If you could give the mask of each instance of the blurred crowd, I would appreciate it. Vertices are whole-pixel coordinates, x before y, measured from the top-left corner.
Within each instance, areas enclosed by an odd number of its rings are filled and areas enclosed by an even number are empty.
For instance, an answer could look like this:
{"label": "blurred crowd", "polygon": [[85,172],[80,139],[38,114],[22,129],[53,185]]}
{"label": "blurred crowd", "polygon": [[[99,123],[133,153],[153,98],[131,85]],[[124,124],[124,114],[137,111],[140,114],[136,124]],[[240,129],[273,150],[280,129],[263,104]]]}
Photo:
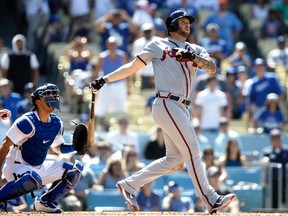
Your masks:
{"label": "blurred crowd", "polygon": [[[63,74],[63,104],[69,104],[79,115],[79,121],[87,124],[89,108],[85,103],[83,90],[91,80],[109,73],[127,62],[139,53],[144,46],[156,37],[166,37],[166,19],[173,10],[182,8],[197,19],[191,27],[192,33],[188,42],[199,44],[205,48],[214,59],[218,69],[216,74],[209,74],[199,68],[195,81],[191,108],[194,118],[192,123],[198,138],[210,184],[224,194],[231,189],[225,182],[227,178],[225,170],[227,166],[248,166],[247,158],[241,152],[241,143],[238,133],[229,127],[230,120],[243,120],[248,131],[252,133],[264,133],[271,138],[271,147],[265,150],[259,159],[268,162],[278,162],[284,164],[288,162],[287,150],[281,142],[281,136],[285,131],[287,115],[287,88],[288,50],[286,44],[288,29],[288,0],[216,0],[212,1],[192,0],[76,0],[15,0],[19,13],[25,15],[24,25],[18,27],[18,34],[11,36],[11,47],[0,39],[0,108],[11,109],[12,119],[0,121],[2,137],[16,118],[31,109],[32,105],[30,95],[39,84],[40,77],[50,75],[47,59],[49,46],[54,43],[64,43],[63,56],[68,66]],[[146,160],[154,160],[165,156],[165,146],[161,129],[157,128],[151,140],[145,145],[146,149],[142,152],[137,132],[129,129],[129,118],[123,117],[128,115],[127,101],[135,86],[140,86],[140,93],[146,100],[143,108],[148,116],[155,96],[153,66],[148,64],[137,76],[105,85],[97,95],[95,112],[97,132],[104,132],[105,136],[97,140],[93,149],[83,158],[73,155],[68,158],[55,158],[59,160],[81,160],[86,164],[79,184],[71,194],[60,201],[64,210],[86,210],[87,189],[115,189],[115,184],[143,167]],[[161,197],[153,192],[150,184],[143,187],[137,199],[142,211],[168,210],[173,211],[202,211],[201,201],[181,198],[181,186],[175,182],[169,182],[163,201]],[[110,131],[108,116],[117,113],[117,127]],[[215,144],[212,149],[204,133],[216,133]],[[239,203],[234,203],[228,212],[239,211]],[[98,51],[91,49],[91,44],[97,45]],[[245,37],[245,31],[251,33],[250,38]],[[269,50],[264,46],[273,43]],[[185,167],[179,172],[186,172]]]}

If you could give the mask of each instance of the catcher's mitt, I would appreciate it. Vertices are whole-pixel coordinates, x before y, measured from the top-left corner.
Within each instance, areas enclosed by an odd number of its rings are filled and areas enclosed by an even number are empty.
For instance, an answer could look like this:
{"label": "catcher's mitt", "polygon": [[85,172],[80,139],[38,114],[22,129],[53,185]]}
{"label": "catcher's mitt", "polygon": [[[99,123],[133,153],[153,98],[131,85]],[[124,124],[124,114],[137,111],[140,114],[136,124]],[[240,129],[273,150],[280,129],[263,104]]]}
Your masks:
{"label": "catcher's mitt", "polygon": [[74,148],[77,152],[79,155],[83,155],[87,152],[88,148],[87,139],[88,141],[88,129],[86,125],[82,123],[78,123],[80,124],[77,124],[74,130],[73,134],[73,138],[72,143]]}

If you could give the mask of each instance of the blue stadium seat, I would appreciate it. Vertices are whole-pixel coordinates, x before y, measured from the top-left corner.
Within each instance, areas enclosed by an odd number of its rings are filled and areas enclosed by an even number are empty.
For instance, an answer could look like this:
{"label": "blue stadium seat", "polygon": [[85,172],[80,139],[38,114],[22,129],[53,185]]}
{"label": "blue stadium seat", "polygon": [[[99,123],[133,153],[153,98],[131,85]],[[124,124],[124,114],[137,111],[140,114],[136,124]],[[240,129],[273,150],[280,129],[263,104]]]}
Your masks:
{"label": "blue stadium seat", "polygon": [[263,173],[261,168],[257,167],[254,168],[250,167],[249,168],[243,167],[228,167],[226,168],[227,172],[227,177],[228,179],[233,181],[233,185],[235,185],[239,183],[240,182],[246,182],[253,183],[262,184],[262,175],[265,173]]}
{"label": "blue stadium seat", "polygon": [[163,175],[165,176],[162,176],[154,180],[154,184],[152,185],[152,189],[158,189],[163,190],[165,185],[167,184],[167,176]]}
{"label": "blue stadium seat", "polygon": [[263,187],[258,185],[257,187],[233,186],[233,190],[236,195],[236,196],[240,203],[240,211],[243,212],[252,212],[255,210],[260,209],[264,207],[264,192]]}
{"label": "blue stadium seat", "polygon": [[125,208],[126,210],[127,206],[123,198],[119,191],[115,189],[108,190],[108,189],[102,191],[92,190],[94,189],[90,189],[88,190],[87,203],[87,208],[92,211],[96,208],[106,207],[105,210],[109,209],[110,206],[111,208],[111,210],[116,207],[123,208]]}
{"label": "blue stadium seat", "polygon": [[167,175],[167,183],[171,181],[173,181],[177,183],[179,185],[185,190],[188,190],[195,189],[195,188],[190,177],[188,173],[175,173]]}
{"label": "blue stadium seat", "polygon": [[271,145],[269,135],[265,134],[242,134],[240,137],[240,138],[242,145],[241,153],[246,154],[246,153],[250,153],[256,151],[260,153],[262,150],[264,148]]}

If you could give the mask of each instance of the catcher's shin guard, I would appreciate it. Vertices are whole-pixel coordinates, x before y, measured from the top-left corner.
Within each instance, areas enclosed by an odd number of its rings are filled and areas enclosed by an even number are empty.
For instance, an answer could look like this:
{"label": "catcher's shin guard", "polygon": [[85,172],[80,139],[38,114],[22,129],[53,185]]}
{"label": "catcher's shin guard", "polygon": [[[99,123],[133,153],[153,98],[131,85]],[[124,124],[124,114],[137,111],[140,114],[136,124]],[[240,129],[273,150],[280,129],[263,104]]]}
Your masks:
{"label": "catcher's shin guard", "polygon": [[33,172],[29,171],[20,176],[18,180],[13,181],[9,182],[3,186],[0,190],[0,203],[5,202],[9,200],[14,199],[18,197],[26,194],[42,187],[42,181],[40,177],[36,172],[32,171]]}
{"label": "catcher's shin guard", "polygon": [[81,162],[77,161],[74,164],[70,162],[66,162],[63,164],[63,168],[67,169],[66,170],[63,175],[62,179],[55,181],[46,193],[43,194],[40,199],[43,203],[47,202],[48,203],[55,203],[56,201],[64,196],[71,190],[75,187],[80,179],[82,170],[83,170],[83,165]]}

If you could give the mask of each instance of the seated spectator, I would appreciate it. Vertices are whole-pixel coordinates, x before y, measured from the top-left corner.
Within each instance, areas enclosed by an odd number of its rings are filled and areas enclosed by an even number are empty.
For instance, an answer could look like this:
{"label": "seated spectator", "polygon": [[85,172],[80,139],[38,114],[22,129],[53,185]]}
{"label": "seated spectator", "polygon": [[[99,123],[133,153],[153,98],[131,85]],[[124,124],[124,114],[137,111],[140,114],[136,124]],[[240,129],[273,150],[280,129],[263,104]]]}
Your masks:
{"label": "seated spectator", "polygon": [[276,128],[280,130],[283,130],[285,125],[285,118],[280,106],[279,101],[279,97],[276,93],[271,93],[267,95],[266,100],[266,106],[265,106],[256,113],[254,117],[254,128],[261,128],[264,133],[270,133],[270,131]]}
{"label": "seated spectator", "polygon": [[23,114],[31,110],[33,106],[31,95],[34,92],[35,88],[34,84],[31,82],[27,83],[26,83],[24,87],[23,99],[17,103],[17,116],[19,117]]}
{"label": "seated spectator", "polygon": [[225,167],[221,166],[218,159],[215,156],[214,151],[212,147],[206,147],[203,152],[202,160],[204,167],[206,171],[207,173],[207,171],[210,167],[214,167],[214,166],[218,167],[221,171],[221,175],[220,179],[223,180],[227,178],[227,173]]}
{"label": "seated spectator", "polygon": [[0,79],[0,99],[5,108],[11,111],[11,121],[14,122],[18,116],[17,115],[17,104],[20,100],[21,102],[21,95],[15,92],[13,92],[13,82],[5,78],[1,78],[3,79]]}
{"label": "seated spectator", "polygon": [[195,117],[192,121],[193,127],[199,143],[200,151],[201,152],[205,151],[203,150],[210,146],[210,142],[208,138],[201,133],[201,129],[199,120],[196,118]]}
{"label": "seated spectator", "polygon": [[247,70],[249,73],[250,75],[251,61],[251,57],[247,50],[246,44],[244,42],[240,41],[235,44],[233,53],[227,58],[228,61],[234,69],[236,72],[239,66],[245,66]]}
{"label": "seated spectator", "polygon": [[278,12],[283,14],[283,20],[284,18],[285,22],[288,21],[288,1],[286,0],[281,0],[283,1],[279,1],[276,3],[274,5],[275,10],[278,11]]}
{"label": "seated spectator", "polygon": [[[286,199],[287,199],[286,190],[287,185],[286,180],[286,166],[288,162],[288,148],[287,143],[282,143],[281,136],[281,131],[278,129],[274,129],[270,131],[270,140],[271,146],[267,147],[263,149],[263,155],[262,162],[265,162],[278,163],[282,164],[282,180],[278,179],[278,171],[274,168],[272,175],[273,199],[272,204],[272,208],[278,208],[279,204],[282,205],[284,204]],[[280,180],[283,184],[282,194],[284,200],[280,201],[279,202],[278,195],[278,185]]]}
{"label": "seated spectator", "polygon": [[140,208],[140,211],[160,211],[161,209],[161,200],[162,202],[160,195],[159,195],[152,190],[151,187],[152,186],[154,182],[149,182],[141,187],[139,192],[137,195],[137,201]]}
{"label": "seated spectator", "polygon": [[146,148],[144,154],[145,158],[148,159],[158,159],[164,157],[166,154],[166,148],[163,135],[162,129],[158,127],[155,133],[156,135],[155,139],[154,140],[150,140],[146,146]]}
{"label": "seated spectator", "polygon": [[229,139],[226,145],[226,151],[224,155],[219,158],[219,163],[224,167],[233,167],[238,166],[247,167],[248,165],[248,163],[245,155],[241,154],[241,152],[238,143],[236,139]]}
{"label": "seated spectator", "polygon": [[[288,68],[288,47],[286,47],[286,40],[285,36],[281,35],[282,36],[278,36],[276,40],[277,42],[277,48],[270,50],[267,55],[267,64],[269,71],[273,71],[277,73],[278,72],[279,79],[280,78],[285,79],[286,72]],[[281,70],[281,68],[284,74],[282,75],[283,74],[280,75],[278,71],[280,71]],[[280,76],[284,76],[285,77],[280,77]]]}
{"label": "seated spectator", "polygon": [[261,21],[265,20],[268,16],[269,11],[270,7],[270,5],[268,0],[256,0],[252,5],[251,10],[253,19],[255,19]]}
{"label": "seated spectator", "polygon": [[272,8],[269,11],[267,19],[266,18],[263,22],[263,24],[261,27],[261,37],[264,38],[275,38],[280,35],[283,35],[287,33],[287,25],[285,24],[281,13],[280,13],[276,10]]}
{"label": "seated spectator", "polygon": [[118,119],[118,128],[114,130],[109,131],[107,135],[108,137],[108,142],[110,143],[112,152],[115,153],[115,152],[120,150],[120,151],[124,150],[125,145],[126,146],[130,146],[134,147],[137,153],[139,153],[139,147],[137,133],[129,129],[129,122],[127,118],[126,117],[122,117]]}
{"label": "seated spectator", "polygon": [[[207,171],[207,175],[209,183],[215,190],[219,195],[223,195],[229,193],[233,193],[233,189],[222,181],[220,177],[221,177],[221,169],[215,166],[211,166]],[[236,199],[234,199],[228,206],[222,209],[221,208],[221,212],[234,213],[239,213],[240,209],[240,204],[238,200]]]}
{"label": "seated spectator", "polygon": [[167,190],[167,195],[163,198],[162,205],[162,209],[165,211],[184,212],[188,212],[193,213],[194,211],[194,204],[191,198],[189,197],[185,197],[181,196],[181,193],[182,189],[176,182],[172,181],[170,181],[167,186],[166,184]]}
{"label": "seated spectator", "polygon": [[122,166],[125,173],[129,176],[143,168],[146,165],[138,160],[138,155],[133,147],[128,146],[128,147],[125,148],[123,154],[123,161]]}
{"label": "seated spectator", "polygon": [[219,132],[215,139],[214,151],[215,151],[217,157],[219,157],[221,155],[225,154],[225,150],[228,140],[232,139],[236,139],[239,145],[239,146],[241,150],[241,140],[239,135],[238,132],[235,131],[229,128],[229,119],[225,117],[221,117],[219,127]]}
{"label": "seated spectator", "polygon": [[89,148],[88,155],[89,153],[89,157],[87,158],[83,157],[84,162],[86,162],[86,166],[88,166],[93,172],[96,177],[100,177],[99,176],[104,168],[107,166],[107,162],[109,158],[112,154],[110,145],[107,141],[101,140],[99,142],[98,140],[96,144],[93,148]]}
{"label": "seated spectator", "polygon": [[120,159],[116,157],[114,159],[113,155],[112,155],[107,162],[106,166],[103,170],[99,177],[98,186],[102,186],[105,189],[115,189],[115,186],[117,182],[123,180],[126,176],[122,167],[121,161]]}

